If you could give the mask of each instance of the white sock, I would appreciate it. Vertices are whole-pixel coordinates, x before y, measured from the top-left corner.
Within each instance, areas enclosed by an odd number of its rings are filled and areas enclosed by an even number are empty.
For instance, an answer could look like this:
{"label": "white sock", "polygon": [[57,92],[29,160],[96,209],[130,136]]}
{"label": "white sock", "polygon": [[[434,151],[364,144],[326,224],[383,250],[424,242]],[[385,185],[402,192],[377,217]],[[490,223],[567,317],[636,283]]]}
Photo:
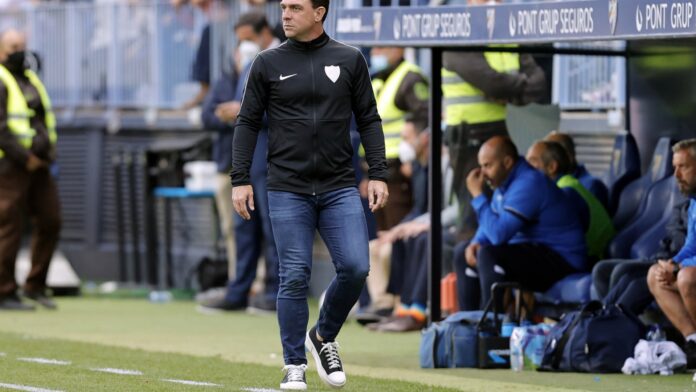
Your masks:
{"label": "white sock", "polygon": [[691,341],[696,342],[696,333],[693,333],[685,337],[686,341]]}

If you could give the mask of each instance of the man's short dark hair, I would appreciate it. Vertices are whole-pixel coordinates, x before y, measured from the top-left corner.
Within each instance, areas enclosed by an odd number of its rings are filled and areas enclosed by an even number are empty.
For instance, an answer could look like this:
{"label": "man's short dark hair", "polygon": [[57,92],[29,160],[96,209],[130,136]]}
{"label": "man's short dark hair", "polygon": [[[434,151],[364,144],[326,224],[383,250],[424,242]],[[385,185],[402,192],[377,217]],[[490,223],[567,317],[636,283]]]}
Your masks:
{"label": "man's short dark hair", "polygon": [[263,13],[253,11],[246,13],[240,16],[237,22],[234,27],[235,30],[243,26],[250,26],[255,33],[259,34],[266,28],[271,30],[270,25],[266,17]]}
{"label": "man's short dark hair", "polygon": [[560,132],[555,131],[545,138],[548,140],[552,135],[555,139],[551,141],[558,143],[565,149],[571,160],[574,160],[576,156],[575,146],[573,138],[568,134]]}
{"label": "man's short dark hair", "polygon": [[553,161],[557,162],[558,168],[558,174],[562,176],[569,173],[572,167],[571,161],[567,151],[561,143],[554,141],[543,141],[541,142],[545,147],[541,157],[544,166],[548,166]]}
{"label": "man's short dark hair", "polygon": [[322,23],[325,21],[328,15],[329,10],[329,6],[330,0],[311,0],[312,6],[315,9],[320,7],[324,7],[326,11],[322,19]]}
{"label": "man's short dark hair", "polygon": [[516,146],[510,137],[506,136],[502,138],[501,144],[499,150],[500,158],[503,158],[507,156],[512,158],[516,161],[519,157],[519,153]]}

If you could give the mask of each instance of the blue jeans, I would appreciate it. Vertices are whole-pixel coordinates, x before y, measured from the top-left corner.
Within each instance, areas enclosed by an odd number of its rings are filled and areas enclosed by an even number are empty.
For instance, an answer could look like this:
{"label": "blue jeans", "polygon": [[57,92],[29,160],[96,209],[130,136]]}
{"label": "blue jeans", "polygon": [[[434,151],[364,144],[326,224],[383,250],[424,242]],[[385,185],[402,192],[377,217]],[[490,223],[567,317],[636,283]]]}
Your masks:
{"label": "blue jeans", "polygon": [[268,191],[268,198],[271,221],[279,257],[280,284],[277,303],[281,340],[283,347],[285,364],[307,364],[304,344],[309,315],[307,299],[312,262],[313,240],[317,229],[326,244],[333,261],[337,274],[328,287],[317,325],[317,333],[327,341],[335,340],[350,310],[359,298],[369,271],[368,235],[365,217],[358,192],[354,186],[313,196],[279,191]]}

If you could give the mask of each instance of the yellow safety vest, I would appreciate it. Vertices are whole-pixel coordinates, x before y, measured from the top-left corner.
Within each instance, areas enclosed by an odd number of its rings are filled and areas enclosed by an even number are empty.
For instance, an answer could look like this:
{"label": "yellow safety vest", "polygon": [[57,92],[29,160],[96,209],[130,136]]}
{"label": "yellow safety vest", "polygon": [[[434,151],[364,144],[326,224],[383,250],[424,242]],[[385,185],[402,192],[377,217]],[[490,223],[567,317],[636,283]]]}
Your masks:
{"label": "yellow safety vest", "polygon": [[[446,115],[446,125],[455,126],[462,123],[475,124],[492,122],[504,120],[506,115],[505,105],[487,100],[483,92],[461,78],[458,74],[443,67],[441,71],[443,96]],[[484,52],[485,59],[494,70],[501,73],[518,73],[520,68],[519,54],[502,52]]]}
{"label": "yellow safety vest", "polygon": [[[29,109],[26,99],[13,75],[4,66],[0,65],[0,80],[6,87],[8,95],[7,114],[7,123],[10,130],[24,148],[30,149],[36,132],[31,126],[30,120],[35,114],[33,110]],[[43,84],[35,73],[30,70],[26,70],[25,75],[29,81],[38,91],[45,113],[45,120],[50,142],[54,146],[57,140],[56,121],[52,108],[50,99]],[[4,157],[4,152],[0,149],[0,158]]]}
{"label": "yellow safety vest", "polygon": [[385,137],[385,150],[387,159],[394,159],[399,157],[399,145],[401,138],[401,132],[405,123],[404,118],[406,113],[397,107],[395,103],[396,95],[406,75],[410,72],[422,74],[419,67],[404,60],[389,76],[386,80],[378,79],[373,80],[372,84],[376,99],[378,113],[382,119],[383,132]]}

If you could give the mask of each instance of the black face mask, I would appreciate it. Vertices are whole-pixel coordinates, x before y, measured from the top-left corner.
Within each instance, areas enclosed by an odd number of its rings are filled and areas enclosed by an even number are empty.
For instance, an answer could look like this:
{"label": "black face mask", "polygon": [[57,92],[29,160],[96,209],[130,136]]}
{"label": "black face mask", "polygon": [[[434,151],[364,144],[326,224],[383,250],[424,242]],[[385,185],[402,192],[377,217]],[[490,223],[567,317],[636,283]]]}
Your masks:
{"label": "black face mask", "polygon": [[10,72],[20,72],[26,69],[26,51],[19,51],[11,54],[6,58],[5,64]]}

